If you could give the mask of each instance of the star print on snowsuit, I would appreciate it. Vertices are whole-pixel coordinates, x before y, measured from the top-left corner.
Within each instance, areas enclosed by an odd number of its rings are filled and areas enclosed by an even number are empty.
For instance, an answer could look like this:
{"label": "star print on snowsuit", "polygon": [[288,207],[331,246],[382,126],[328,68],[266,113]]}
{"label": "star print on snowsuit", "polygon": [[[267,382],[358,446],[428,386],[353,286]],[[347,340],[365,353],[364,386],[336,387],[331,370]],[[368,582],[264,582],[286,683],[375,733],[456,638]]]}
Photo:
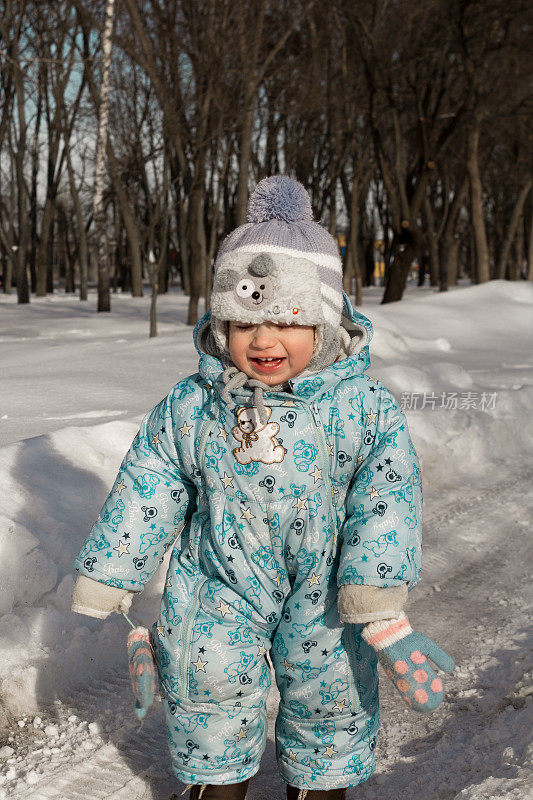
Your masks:
{"label": "star print on snowsuit", "polygon": [[[266,656],[269,652],[281,698],[276,727],[276,751],[282,778],[293,786],[324,789],[357,785],[372,775],[378,723],[378,684],[375,652],[361,637],[362,625],[340,625],[336,601],[340,584],[363,584],[385,587],[416,583],[420,566],[421,488],[419,466],[403,414],[390,391],[364,373],[370,363],[366,344],[360,351],[310,377],[295,377],[290,392],[265,392],[269,431],[262,436],[250,389],[239,389],[231,408],[221,399],[223,365],[215,357],[201,354],[198,373],[180,382],[146,418],[121,466],[116,482],[75,564],[80,573],[107,584],[140,592],[162,561],[165,551],[172,548],[159,619],[152,629],[174,773],[183,783],[235,783],[256,774],[267,735],[266,701],[272,679]],[[353,309],[345,295],[344,315],[371,334],[371,322]]]}

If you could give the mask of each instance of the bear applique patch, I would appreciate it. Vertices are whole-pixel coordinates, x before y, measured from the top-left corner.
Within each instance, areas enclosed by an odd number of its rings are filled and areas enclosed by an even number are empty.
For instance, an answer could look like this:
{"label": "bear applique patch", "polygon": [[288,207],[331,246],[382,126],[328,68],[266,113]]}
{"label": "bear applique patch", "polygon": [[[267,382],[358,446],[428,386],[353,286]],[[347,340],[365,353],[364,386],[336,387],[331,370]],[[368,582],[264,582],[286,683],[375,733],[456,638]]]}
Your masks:
{"label": "bear applique patch", "polygon": [[[276,437],[281,427],[276,422],[261,424],[257,408],[250,408],[240,407],[237,411],[237,424],[232,430],[233,437],[241,444],[233,452],[235,459],[243,466],[253,461],[268,464],[283,462],[285,450],[279,443]],[[272,415],[272,408],[266,406],[267,420]]]}

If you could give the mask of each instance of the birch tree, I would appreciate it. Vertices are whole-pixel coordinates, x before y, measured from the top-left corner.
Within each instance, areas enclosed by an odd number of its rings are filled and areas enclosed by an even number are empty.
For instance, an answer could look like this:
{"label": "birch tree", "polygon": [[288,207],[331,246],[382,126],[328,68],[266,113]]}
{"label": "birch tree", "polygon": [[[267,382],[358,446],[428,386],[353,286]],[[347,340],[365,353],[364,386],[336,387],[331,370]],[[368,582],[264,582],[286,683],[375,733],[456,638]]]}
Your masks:
{"label": "birch tree", "polygon": [[98,240],[98,297],[97,310],[102,313],[111,311],[107,235],[106,212],[104,200],[105,162],[109,108],[109,97],[110,71],[112,52],[112,39],[114,19],[114,10],[115,0],[106,0],[105,19],[102,41],[102,73],[100,90],[99,119],[95,169],[93,214]]}

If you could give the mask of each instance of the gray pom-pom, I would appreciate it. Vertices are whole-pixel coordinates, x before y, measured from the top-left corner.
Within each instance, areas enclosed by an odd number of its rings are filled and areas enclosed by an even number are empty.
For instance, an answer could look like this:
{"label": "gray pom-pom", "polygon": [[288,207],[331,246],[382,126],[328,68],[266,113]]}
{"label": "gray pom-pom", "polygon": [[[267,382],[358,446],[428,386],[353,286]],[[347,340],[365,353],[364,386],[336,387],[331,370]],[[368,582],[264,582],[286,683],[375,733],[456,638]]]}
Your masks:
{"label": "gray pom-pom", "polygon": [[306,221],[312,221],[312,210],[308,194],[303,185],[297,181],[286,176],[278,175],[265,178],[259,182],[248,203],[247,212],[247,220],[251,223],[260,223],[275,219],[287,222]]}

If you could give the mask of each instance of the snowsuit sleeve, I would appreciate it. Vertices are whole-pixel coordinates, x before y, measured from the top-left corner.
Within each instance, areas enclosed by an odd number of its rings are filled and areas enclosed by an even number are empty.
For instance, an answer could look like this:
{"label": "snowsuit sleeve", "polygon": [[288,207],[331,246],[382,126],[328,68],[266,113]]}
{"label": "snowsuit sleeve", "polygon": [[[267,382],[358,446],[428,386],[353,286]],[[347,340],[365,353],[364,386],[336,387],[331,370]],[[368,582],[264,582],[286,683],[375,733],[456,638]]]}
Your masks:
{"label": "snowsuit sleeve", "polygon": [[358,466],[350,485],[346,500],[346,517],[341,530],[342,542],[337,585],[352,584],[386,587],[397,586],[407,582],[410,588],[418,582],[421,563],[422,491],[419,463],[408,429],[405,417],[392,394],[382,386],[376,393],[377,401],[368,407],[363,403],[361,409],[362,440],[358,456]]}
{"label": "snowsuit sleeve", "polygon": [[172,409],[173,391],[143,419],[140,429],[122,463],[115,482],[94,526],[74,563],[78,572],[102,583],[140,593],[161,562],[165,552],[183,531],[196,506],[196,492],[193,482],[186,476],[181,457],[175,442]]}

